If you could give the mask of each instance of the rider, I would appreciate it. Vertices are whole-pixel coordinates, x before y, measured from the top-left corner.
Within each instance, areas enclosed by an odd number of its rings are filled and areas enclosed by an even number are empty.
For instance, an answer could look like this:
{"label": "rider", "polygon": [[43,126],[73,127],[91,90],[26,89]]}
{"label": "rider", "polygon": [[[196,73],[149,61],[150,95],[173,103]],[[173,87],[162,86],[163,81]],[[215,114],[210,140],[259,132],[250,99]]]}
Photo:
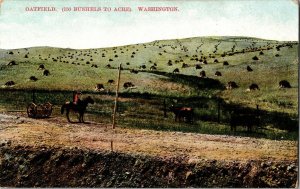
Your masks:
{"label": "rider", "polygon": [[75,106],[80,98],[80,95],[83,94],[79,91],[74,91],[73,94],[73,104],[75,104]]}

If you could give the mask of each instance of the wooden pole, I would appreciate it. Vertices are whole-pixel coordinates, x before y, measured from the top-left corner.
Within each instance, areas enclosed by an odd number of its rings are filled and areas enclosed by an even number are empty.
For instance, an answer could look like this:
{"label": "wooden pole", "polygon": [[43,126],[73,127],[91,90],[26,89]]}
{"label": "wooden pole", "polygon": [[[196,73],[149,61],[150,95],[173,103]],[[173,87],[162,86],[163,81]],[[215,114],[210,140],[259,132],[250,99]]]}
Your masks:
{"label": "wooden pole", "polygon": [[257,120],[257,127],[258,129],[260,125],[259,114],[260,110],[259,112],[259,105],[256,105],[256,116],[255,116]]}
{"label": "wooden pole", "polygon": [[112,129],[115,129],[115,122],[116,116],[117,104],[118,98],[119,86],[120,82],[121,68],[121,64],[120,62],[118,74],[118,78],[116,92],[115,103],[113,113],[113,120]]}
{"label": "wooden pole", "polygon": [[113,140],[111,140],[111,150],[113,153]]}

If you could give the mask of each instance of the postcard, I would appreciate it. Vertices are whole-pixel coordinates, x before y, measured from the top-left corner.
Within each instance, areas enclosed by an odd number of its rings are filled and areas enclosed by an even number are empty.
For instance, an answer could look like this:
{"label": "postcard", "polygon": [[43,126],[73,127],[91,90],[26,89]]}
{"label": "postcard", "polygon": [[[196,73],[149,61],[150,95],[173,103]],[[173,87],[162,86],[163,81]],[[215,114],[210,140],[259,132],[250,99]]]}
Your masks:
{"label": "postcard", "polygon": [[299,125],[298,100],[299,2],[295,0],[185,0],[0,0],[0,187],[74,187],[183,188],[189,187],[204,188],[212,187],[221,188],[298,188],[298,153]]}

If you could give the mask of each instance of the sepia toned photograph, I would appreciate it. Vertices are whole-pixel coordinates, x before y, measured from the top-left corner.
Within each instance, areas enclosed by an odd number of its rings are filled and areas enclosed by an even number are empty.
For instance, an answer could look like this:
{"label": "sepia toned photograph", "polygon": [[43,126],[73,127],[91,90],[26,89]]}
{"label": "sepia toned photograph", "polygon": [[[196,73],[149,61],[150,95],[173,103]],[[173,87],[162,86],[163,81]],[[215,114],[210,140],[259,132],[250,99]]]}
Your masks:
{"label": "sepia toned photograph", "polygon": [[0,187],[53,188],[67,187],[102,188],[298,188],[299,170],[299,114],[298,110],[299,86],[299,0],[293,0],[5,0],[0,0]]}

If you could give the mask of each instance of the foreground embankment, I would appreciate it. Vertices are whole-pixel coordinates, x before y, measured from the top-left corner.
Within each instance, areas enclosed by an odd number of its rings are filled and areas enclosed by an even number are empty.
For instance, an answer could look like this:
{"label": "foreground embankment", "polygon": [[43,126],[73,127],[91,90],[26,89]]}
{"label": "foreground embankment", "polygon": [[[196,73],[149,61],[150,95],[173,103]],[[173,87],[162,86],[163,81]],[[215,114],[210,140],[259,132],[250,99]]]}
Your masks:
{"label": "foreground embankment", "polygon": [[196,162],[191,162],[187,159],[178,157],[171,157],[167,158],[127,154],[121,153],[73,148],[26,147],[22,146],[12,146],[6,143],[2,143],[0,149],[0,186],[7,187],[295,187],[296,185],[298,170],[298,164],[294,161],[265,161],[254,160],[240,161],[200,160]]}

